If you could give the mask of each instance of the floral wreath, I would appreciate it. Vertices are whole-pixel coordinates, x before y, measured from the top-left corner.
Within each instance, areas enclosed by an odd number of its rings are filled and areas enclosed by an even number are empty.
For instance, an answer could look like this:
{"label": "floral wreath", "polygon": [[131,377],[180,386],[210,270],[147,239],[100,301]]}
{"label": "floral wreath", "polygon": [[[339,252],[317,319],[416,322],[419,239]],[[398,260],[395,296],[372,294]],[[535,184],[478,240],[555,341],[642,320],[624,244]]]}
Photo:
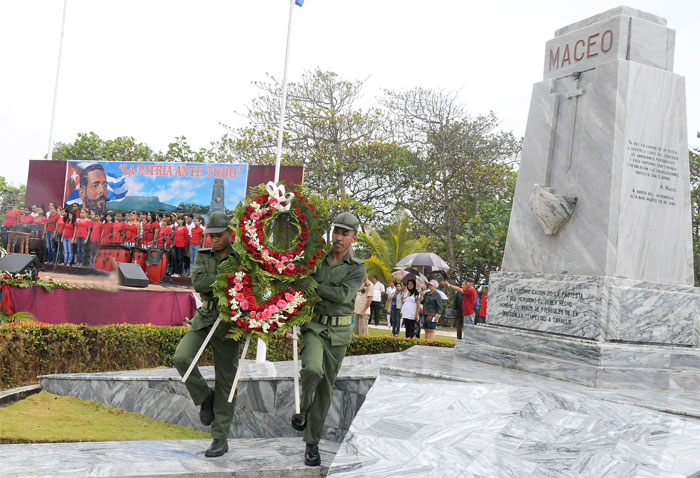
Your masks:
{"label": "floral wreath", "polygon": [[[316,293],[317,284],[312,276],[326,252],[323,230],[318,219],[318,213],[310,202],[298,192],[285,192],[285,187],[271,182],[253,189],[250,197],[236,209],[231,226],[235,231],[234,249],[238,254],[238,259],[229,259],[222,263],[213,292],[219,300],[219,309],[222,320],[230,322],[231,326],[228,336],[235,339],[254,335],[267,341],[269,334],[283,334],[288,328],[309,321],[313,314],[313,306],[321,300]],[[284,221],[276,230],[294,238],[288,250],[277,250],[266,235],[266,227],[278,219]]]}

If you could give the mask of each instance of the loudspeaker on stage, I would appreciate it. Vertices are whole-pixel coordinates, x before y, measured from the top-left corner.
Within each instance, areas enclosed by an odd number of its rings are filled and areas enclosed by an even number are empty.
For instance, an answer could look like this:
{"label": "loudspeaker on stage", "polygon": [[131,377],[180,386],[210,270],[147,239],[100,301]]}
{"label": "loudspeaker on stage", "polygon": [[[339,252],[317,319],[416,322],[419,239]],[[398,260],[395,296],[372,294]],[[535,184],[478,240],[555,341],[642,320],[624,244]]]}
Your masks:
{"label": "loudspeaker on stage", "polygon": [[149,282],[148,278],[139,264],[129,263],[117,263],[119,279],[119,284],[122,285],[132,287],[139,287],[143,288],[148,286]]}

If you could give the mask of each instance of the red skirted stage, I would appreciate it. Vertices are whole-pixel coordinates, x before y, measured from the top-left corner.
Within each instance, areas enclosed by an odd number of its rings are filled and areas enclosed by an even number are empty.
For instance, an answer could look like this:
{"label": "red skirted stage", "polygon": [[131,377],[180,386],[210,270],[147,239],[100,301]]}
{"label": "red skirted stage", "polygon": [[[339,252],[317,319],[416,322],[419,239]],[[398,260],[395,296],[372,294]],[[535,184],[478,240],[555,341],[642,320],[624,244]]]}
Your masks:
{"label": "red skirted stage", "polygon": [[[93,325],[100,325],[122,323],[180,326],[185,318],[192,318],[196,309],[196,301],[191,288],[173,287],[168,288],[157,285],[151,285],[146,289],[136,289],[116,286],[110,283],[114,278],[107,279],[63,274],[51,274],[52,279],[84,285],[100,281],[96,284],[113,290],[103,290],[91,288],[69,289],[56,288],[50,293],[39,287],[25,288],[10,287],[11,301],[15,312],[24,311],[31,312],[39,322],[55,324],[67,323]],[[40,273],[42,279],[48,279],[47,273]]]}

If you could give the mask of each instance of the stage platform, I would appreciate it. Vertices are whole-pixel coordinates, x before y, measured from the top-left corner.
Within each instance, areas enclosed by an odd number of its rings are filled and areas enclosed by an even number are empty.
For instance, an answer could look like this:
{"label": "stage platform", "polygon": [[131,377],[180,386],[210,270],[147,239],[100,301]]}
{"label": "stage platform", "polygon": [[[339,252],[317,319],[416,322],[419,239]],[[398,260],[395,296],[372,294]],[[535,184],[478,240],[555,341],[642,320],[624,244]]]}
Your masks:
{"label": "stage platform", "polygon": [[229,440],[229,452],[221,457],[211,458],[204,457],[204,450],[211,444],[210,440],[140,441],[0,445],[0,459],[3,478],[76,478],[80,477],[137,478],[178,478],[267,477],[290,478],[323,477],[338,447],[337,443],[322,441],[319,446],[323,467],[308,467],[304,465],[304,443],[298,438],[248,439]]}
{"label": "stage platform", "polygon": [[54,324],[70,323],[74,324],[101,325],[122,323],[173,326],[181,325],[186,318],[192,318],[196,310],[198,298],[191,287],[187,287],[188,278],[179,279],[184,284],[172,285],[165,283],[151,284],[145,288],[134,288],[119,285],[116,271],[98,274],[94,270],[77,267],[57,266],[56,271],[51,267],[40,270],[39,277],[44,280],[50,279],[84,287],[76,289],[57,288],[49,292],[39,287],[23,288],[11,287],[10,292],[14,311],[23,311],[32,312],[39,322]]}

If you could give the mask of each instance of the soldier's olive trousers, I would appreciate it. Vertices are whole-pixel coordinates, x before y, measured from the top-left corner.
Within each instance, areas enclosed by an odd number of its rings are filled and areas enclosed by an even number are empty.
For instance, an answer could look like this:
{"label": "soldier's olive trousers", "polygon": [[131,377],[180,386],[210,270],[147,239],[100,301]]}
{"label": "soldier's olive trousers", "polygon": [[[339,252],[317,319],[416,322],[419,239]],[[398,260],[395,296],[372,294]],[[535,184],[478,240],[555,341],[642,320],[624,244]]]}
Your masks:
{"label": "soldier's olive trousers", "polygon": [[[213,349],[215,374],[214,420],[211,426],[211,434],[214,439],[227,439],[234,413],[236,398],[229,405],[227,401],[232,385],[238,363],[239,353],[239,342],[225,338],[225,331],[229,328],[221,323],[207,346]],[[210,330],[211,326],[198,330],[189,329],[182,338],[175,352],[173,362],[180,375],[184,375]],[[196,366],[185,384],[195,405],[200,406],[209,396],[209,387]]]}
{"label": "soldier's olive trousers", "polygon": [[307,412],[307,425],[304,435],[304,441],[309,444],[319,444],[326,417],[331,404],[334,384],[347,348],[347,344],[335,346],[331,345],[330,337],[326,335],[325,331],[318,334],[310,330],[304,332],[302,337],[303,343],[301,356],[302,360],[301,381],[301,410]]}

